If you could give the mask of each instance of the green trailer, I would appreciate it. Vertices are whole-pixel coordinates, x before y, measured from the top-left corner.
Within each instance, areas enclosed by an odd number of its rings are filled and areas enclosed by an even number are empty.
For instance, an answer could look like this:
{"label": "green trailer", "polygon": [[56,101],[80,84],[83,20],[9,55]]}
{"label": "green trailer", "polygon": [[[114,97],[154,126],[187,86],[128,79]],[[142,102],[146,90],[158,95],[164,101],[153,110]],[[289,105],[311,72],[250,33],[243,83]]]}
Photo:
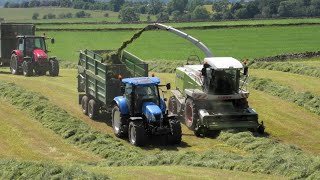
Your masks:
{"label": "green trailer", "polygon": [[12,53],[12,51],[16,48],[17,44],[17,38],[15,38],[19,35],[35,35],[35,26],[34,24],[16,23],[0,23],[0,66],[8,66],[9,64]]}
{"label": "green trailer", "polygon": [[[82,108],[84,114],[89,115],[90,118],[95,119],[99,111],[99,110],[103,110],[110,111],[112,107],[111,106],[114,97],[121,95],[121,78],[138,77],[148,77],[148,64],[141,60],[141,59],[126,51],[123,51],[121,57],[121,64],[104,63],[104,58],[98,53],[102,51],[97,51],[83,50],[85,51],[80,51],[80,55],[78,65],[78,82],[79,104],[81,104]],[[83,98],[84,96],[89,99]]]}

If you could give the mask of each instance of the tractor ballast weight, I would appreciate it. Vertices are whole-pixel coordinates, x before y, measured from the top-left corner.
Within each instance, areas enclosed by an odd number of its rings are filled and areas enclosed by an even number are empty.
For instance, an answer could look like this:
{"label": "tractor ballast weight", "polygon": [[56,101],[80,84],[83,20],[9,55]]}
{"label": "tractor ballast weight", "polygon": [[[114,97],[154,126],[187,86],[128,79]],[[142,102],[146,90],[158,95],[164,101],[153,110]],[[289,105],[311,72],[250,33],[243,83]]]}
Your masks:
{"label": "tractor ballast weight", "polygon": [[263,124],[258,122],[258,115],[253,109],[249,107],[247,99],[249,96],[249,92],[245,90],[248,68],[242,65],[238,60],[231,57],[214,57],[210,49],[197,39],[181,31],[166,25],[156,23],[149,26],[169,31],[189,41],[195,45],[207,55],[202,64],[194,65],[187,65],[176,68],[176,89],[171,91],[173,95],[169,100],[168,105],[168,109],[171,114],[176,114],[183,117],[183,123],[190,129],[194,131],[197,136],[204,135],[215,136],[219,134],[221,130],[239,128],[264,133],[265,128]]}

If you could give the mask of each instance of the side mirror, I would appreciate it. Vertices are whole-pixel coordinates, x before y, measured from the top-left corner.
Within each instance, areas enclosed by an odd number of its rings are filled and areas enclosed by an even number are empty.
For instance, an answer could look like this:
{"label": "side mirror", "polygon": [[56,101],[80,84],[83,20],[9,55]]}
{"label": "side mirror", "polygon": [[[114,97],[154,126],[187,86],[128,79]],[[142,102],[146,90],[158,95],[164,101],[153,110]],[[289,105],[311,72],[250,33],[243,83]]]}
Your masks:
{"label": "side mirror", "polygon": [[246,76],[248,75],[248,66],[245,66],[244,69],[244,74],[243,72],[244,76]]}
{"label": "side mirror", "polygon": [[51,44],[54,44],[55,43],[55,39],[53,37],[51,40]]}
{"label": "side mirror", "polygon": [[168,83],[166,85],[167,90],[170,90],[171,89],[171,85],[172,84]]}

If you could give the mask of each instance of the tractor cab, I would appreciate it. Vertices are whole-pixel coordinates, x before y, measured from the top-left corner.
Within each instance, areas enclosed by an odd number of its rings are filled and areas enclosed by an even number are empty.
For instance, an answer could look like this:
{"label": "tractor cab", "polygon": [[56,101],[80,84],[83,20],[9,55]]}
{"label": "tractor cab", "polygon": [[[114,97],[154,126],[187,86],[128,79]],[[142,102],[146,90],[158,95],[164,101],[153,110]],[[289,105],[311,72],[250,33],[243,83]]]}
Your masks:
{"label": "tractor cab", "polygon": [[26,56],[33,57],[34,50],[38,50],[37,49],[45,53],[49,52],[47,50],[45,39],[45,37],[43,36],[17,36],[18,40],[17,45],[17,50],[20,50],[23,54],[23,56]]}
{"label": "tractor cab", "polygon": [[239,89],[240,76],[240,72],[243,68],[242,64],[237,60],[233,58],[229,57],[219,57],[215,58],[205,58],[205,62],[201,71],[204,78],[203,80],[204,82],[204,91],[209,94],[218,95],[229,95],[238,93]]}
{"label": "tractor cab", "polygon": [[160,97],[159,92],[158,85],[160,82],[159,78],[153,77],[139,77],[135,78],[127,78],[122,80],[122,81],[125,85],[125,89],[124,96],[126,98],[130,113],[130,114],[134,115],[141,114],[146,114],[145,109],[147,105],[153,105],[159,107],[160,107]]}

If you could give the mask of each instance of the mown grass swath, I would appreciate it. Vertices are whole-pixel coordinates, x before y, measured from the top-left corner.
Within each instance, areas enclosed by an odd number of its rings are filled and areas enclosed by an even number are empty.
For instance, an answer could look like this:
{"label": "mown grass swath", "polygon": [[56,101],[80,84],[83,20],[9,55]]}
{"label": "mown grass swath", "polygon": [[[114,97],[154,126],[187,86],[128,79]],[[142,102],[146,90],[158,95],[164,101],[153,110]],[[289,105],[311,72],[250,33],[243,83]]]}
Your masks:
{"label": "mown grass swath", "polygon": [[256,62],[251,65],[250,64],[250,68],[259,69],[265,69],[278,71],[287,72],[304,75],[316,77],[320,77],[320,68],[316,66],[312,66],[311,64],[307,65],[300,63],[282,62]]}
{"label": "mown grass swath", "polygon": [[3,179],[94,179],[98,180],[109,179],[107,176],[103,175],[96,174],[82,170],[80,167],[74,166],[66,167],[49,162],[29,162],[25,161],[7,160],[0,160],[0,178]]}
{"label": "mown grass swath", "polygon": [[239,154],[217,150],[211,150],[200,154],[192,151],[182,152],[177,152],[165,150],[151,154],[145,154],[134,148],[125,148],[123,144],[109,135],[95,131],[86,124],[71,116],[64,110],[50,103],[47,98],[35,93],[29,92],[22,88],[11,83],[0,81],[0,97],[21,109],[39,121],[46,127],[52,130],[72,144],[74,144],[82,148],[93,152],[107,159],[97,165],[102,166],[116,166],[137,165],[141,166],[164,165],[183,165],[236,170],[247,172],[254,172],[267,173],[279,175],[284,175],[290,178],[320,178],[318,169],[320,165],[320,161],[319,157],[305,153],[300,149],[296,147],[279,143],[274,140],[263,137],[254,137],[250,132],[231,133],[225,132],[220,135],[219,140],[237,148],[244,150],[246,154]]}
{"label": "mown grass swath", "polygon": [[315,95],[310,92],[302,92],[304,93],[299,92],[295,92],[292,88],[282,85],[275,83],[270,79],[251,77],[249,82],[250,87],[254,88],[254,89],[266,92],[272,95],[277,96],[283,99],[293,102],[298,105],[303,107],[310,111],[319,115],[320,115],[320,97]]}

